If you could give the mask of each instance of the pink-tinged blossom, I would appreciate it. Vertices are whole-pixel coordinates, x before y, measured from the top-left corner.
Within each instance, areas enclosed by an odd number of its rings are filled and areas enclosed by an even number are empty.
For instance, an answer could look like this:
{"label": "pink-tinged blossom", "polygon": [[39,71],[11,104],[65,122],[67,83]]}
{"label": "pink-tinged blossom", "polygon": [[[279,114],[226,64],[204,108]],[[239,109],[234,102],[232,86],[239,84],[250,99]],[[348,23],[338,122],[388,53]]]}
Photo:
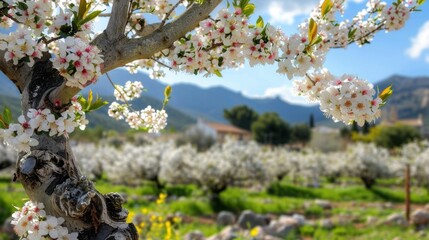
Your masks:
{"label": "pink-tinged blossom", "polygon": [[103,60],[97,47],[89,45],[89,43],[80,38],[69,37],[57,43],[57,50],[55,53],[56,57],[52,60],[54,68],[58,69],[61,75],[66,78],[66,85],[72,87],[83,88],[92,83],[101,75],[101,65]]}
{"label": "pink-tinged blossom", "polygon": [[60,117],[56,117],[51,111],[50,109],[29,109],[26,115],[21,115],[18,119],[18,123],[14,124],[10,124],[8,129],[1,129],[0,133],[0,137],[6,144],[11,146],[19,152],[29,152],[33,146],[38,146],[38,141],[31,137],[35,134],[46,132],[51,136],[58,136],[71,133],[78,127],[82,130],[86,127],[88,121],[82,108],[75,98],[72,99],[72,104],[66,111],[62,112]]}
{"label": "pink-tinged blossom", "polygon": [[23,207],[14,213],[12,215],[12,219],[11,224],[14,225],[14,230],[17,235],[22,239],[32,240],[49,239],[76,240],[78,239],[78,233],[69,233],[67,228],[61,226],[64,222],[64,218],[57,218],[53,216],[48,216],[45,214],[44,207],[43,203],[34,203],[30,201],[25,203]]}

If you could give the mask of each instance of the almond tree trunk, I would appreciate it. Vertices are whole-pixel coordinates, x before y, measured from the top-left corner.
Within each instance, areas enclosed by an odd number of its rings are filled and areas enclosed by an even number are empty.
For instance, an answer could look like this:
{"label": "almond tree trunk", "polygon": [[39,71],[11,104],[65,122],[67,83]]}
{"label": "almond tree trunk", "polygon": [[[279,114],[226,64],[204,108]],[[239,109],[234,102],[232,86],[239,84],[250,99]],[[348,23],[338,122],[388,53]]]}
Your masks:
{"label": "almond tree trunk", "polygon": [[[133,224],[127,224],[126,219],[129,212],[121,207],[125,200],[117,193],[100,194],[94,187],[93,183],[82,175],[77,165],[67,136],[61,136],[51,137],[47,134],[33,136],[39,141],[39,145],[33,148],[29,154],[21,154],[17,163],[15,178],[21,182],[30,199],[34,202],[44,202],[46,214],[66,219],[64,224],[70,232],[79,232],[79,239],[84,240],[125,239],[134,240],[138,239],[137,231]],[[60,113],[66,106],[56,108],[48,98],[49,93],[62,84],[64,80],[52,66],[50,60],[44,60],[36,63],[29,75],[29,79],[22,92],[22,109],[25,114],[29,108],[49,108],[54,112]]]}

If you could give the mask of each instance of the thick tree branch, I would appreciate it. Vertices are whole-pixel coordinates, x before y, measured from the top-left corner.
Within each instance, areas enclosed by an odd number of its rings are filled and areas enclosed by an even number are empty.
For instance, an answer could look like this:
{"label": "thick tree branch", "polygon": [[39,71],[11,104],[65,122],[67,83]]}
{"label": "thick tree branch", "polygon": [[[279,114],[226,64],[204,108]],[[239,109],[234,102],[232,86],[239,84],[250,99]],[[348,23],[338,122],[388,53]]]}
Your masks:
{"label": "thick tree branch", "polygon": [[122,37],[124,37],[125,28],[128,21],[128,16],[130,1],[128,0],[115,0],[113,3],[111,15],[107,27],[105,31],[107,33],[106,36],[110,39],[108,40],[114,41]]}
{"label": "thick tree branch", "polygon": [[132,39],[123,39],[115,43],[114,45],[108,41],[109,37],[106,31],[97,37],[93,42],[93,44],[103,51],[105,61],[104,66],[104,73],[138,59],[148,59],[154,54],[169,47],[178,39],[194,29],[199,23],[201,21],[207,18],[212,11],[223,1],[221,0],[207,0],[202,4],[197,4],[195,3],[189,8],[179,17],[175,20],[167,24],[158,30],[151,33],[142,38]]}
{"label": "thick tree branch", "polygon": [[[223,1],[221,0],[207,0],[202,4],[195,3],[191,6],[177,19],[154,31],[148,31],[145,37],[134,39],[120,38],[120,34],[124,34],[121,29],[125,29],[126,21],[125,15],[128,9],[128,1],[122,0],[115,0],[112,10],[112,16],[109,22],[107,29],[94,40],[92,44],[98,47],[102,51],[104,62],[104,67],[101,73],[105,73],[116,68],[123,66],[130,62],[140,59],[150,59],[156,53],[171,46],[177,39],[184,36],[198,26],[199,22],[207,18],[212,11]],[[64,82],[60,87],[51,92],[48,99],[52,102],[60,101],[63,104],[68,103],[71,97],[77,94],[80,90],[79,88],[73,88],[67,87]],[[113,19],[118,19],[122,23],[115,23]],[[112,34],[116,34],[116,37],[112,37]],[[116,9],[121,7],[123,9]]]}
{"label": "thick tree branch", "polygon": [[137,31],[137,35],[141,37],[143,37],[147,36],[155,31],[160,28],[161,24],[162,23],[156,23],[152,24],[149,24],[144,26],[141,30],[142,31]]}

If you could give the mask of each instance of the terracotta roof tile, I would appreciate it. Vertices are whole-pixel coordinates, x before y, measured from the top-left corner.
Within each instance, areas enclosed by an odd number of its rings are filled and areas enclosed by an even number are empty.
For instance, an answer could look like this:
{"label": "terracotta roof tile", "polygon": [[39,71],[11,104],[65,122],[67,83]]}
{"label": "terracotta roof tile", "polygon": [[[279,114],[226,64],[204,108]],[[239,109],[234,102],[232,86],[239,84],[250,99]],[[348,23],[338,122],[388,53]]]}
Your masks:
{"label": "terracotta roof tile", "polygon": [[219,132],[226,133],[241,134],[248,135],[252,134],[249,131],[235,127],[235,126],[219,123],[207,122],[206,124],[212,128]]}

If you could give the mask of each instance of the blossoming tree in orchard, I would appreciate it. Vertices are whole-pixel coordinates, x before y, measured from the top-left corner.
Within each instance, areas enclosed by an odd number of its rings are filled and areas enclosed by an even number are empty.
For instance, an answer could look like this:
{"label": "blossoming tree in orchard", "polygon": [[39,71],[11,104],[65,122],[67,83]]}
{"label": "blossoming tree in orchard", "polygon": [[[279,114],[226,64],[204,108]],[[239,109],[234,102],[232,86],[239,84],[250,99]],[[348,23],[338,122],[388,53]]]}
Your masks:
{"label": "blossoming tree in orchard", "polygon": [[[86,112],[99,108],[104,102],[99,99],[74,97],[83,89],[96,81],[99,76],[123,65],[133,71],[139,68],[149,69],[153,77],[162,77],[164,68],[196,74],[221,76],[221,71],[228,68],[237,68],[247,62],[251,65],[278,64],[278,74],[284,74],[289,78],[302,78],[294,84],[298,91],[312,101],[319,102],[321,110],[336,121],[365,123],[375,120],[380,114],[380,109],[389,94],[388,90],[378,94],[368,82],[352,75],[334,76],[322,66],[328,50],[335,48],[343,48],[352,43],[362,45],[371,42],[377,32],[397,30],[404,25],[411,12],[417,10],[424,0],[397,0],[387,3],[376,0],[369,0],[366,7],[351,20],[337,19],[344,11],[345,0],[322,0],[306,22],[300,25],[296,34],[288,36],[259,18],[255,20],[250,18],[256,6],[246,0],[233,0],[232,4],[216,0],[172,1],[158,0],[83,0],[78,1],[60,0],[0,0],[0,24],[10,32],[0,36],[0,69],[16,86],[22,94],[22,114],[14,124],[8,110],[4,111],[0,119],[0,136],[6,143],[20,152],[14,177],[22,183],[31,201],[13,216],[18,234],[23,238],[36,239],[41,237],[71,239],[137,239],[134,226],[124,223],[128,212],[121,207],[123,200],[117,193],[103,194],[96,191],[91,182],[81,175],[69,146],[67,135],[79,127],[83,130],[88,122],[85,117]],[[141,94],[143,86],[137,82],[130,82],[123,86],[115,86],[115,95],[119,101],[110,105],[109,116],[127,121],[132,128],[143,128],[151,132],[157,132],[165,127],[167,115],[163,109],[156,110],[149,106],[142,110],[132,109],[128,102]],[[94,34],[91,27],[95,19],[101,17],[108,18],[107,26],[101,34]],[[216,13],[211,13],[220,3],[225,8]],[[166,104],[172,89],[166,89]]]}

